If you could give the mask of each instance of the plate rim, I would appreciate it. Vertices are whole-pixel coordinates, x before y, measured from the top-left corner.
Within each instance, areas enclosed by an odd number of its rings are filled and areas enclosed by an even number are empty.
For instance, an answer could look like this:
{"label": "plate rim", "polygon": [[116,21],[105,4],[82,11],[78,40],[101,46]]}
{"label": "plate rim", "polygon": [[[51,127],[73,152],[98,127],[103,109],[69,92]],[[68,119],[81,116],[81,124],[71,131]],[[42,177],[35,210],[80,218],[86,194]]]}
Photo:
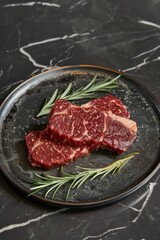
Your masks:
{"label": "plate rim", "polygon": [[[89,68],[93,70],[96,69],[107,71],[121,75],[126,78],[130,81],[134,83],[138,86],[143,90],[143,94],[148,95],[151,100],[152,108],[153,106],[156,110],[158,118],[160,119],[160,103],[158,100],[145,86],[123,72],[102,66],[93,65],[87,64],[81,64],[77,65],[74,65],[58,67],[51,69],[48,70],[42,73],[40,73],[26,80],[15,88],[4,100],[0,106],[0,118],[1,116],[5,106],[16,93],[22,88],[29,83],[31,83],[41,76],[45,75],[48,73],[56,71],[63,71],[65,72],[68,68],[68,70],[73,71],[77,69],[82,68],[82,70],[85,68]],[[52,199],[45,198],[39,195],[35,194],[31,195],[32,199],[35,199],[43,203],[45,203],[49,205],[53,205],[59,207],[66,206],[74,208],[88,208],[101,206],[109,204],[119,200],[129,195],[137,190],[150,180],[160,168],[160,162],[155,166],[157,167],[152,167],[152,168],[144,179],[138,183],[134,183],[132,188],[131,189],[125,190],[115,196],[104,199],[94,201],[80,202],[61,201]],[[12,184],[20,191],[26,194],[29,194],[29,191],[21,185],[15,180],[11,177],[10,176],[0,161],[0,170],[2,173],[7,179]],[[3,121],[2,117],[0,121],[2,121],[3,123]]]}

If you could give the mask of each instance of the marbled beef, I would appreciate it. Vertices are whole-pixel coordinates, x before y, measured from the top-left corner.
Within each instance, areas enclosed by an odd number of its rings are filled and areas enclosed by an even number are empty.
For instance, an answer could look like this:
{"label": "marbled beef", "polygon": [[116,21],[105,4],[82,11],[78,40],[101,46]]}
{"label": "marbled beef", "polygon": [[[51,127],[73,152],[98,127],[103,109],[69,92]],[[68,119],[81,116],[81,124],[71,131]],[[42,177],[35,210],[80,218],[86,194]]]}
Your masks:
{"label": "marbled beef", "polygon": [[[109,113],[98,109],[98,107],[93,106],[95,104],[90,104],[91,106],[85,105],[81,106],[77,106],[65,100],[57,100],[54,104],[49,121],[48,129],[51,137],[53,139],[64,144],[69,144],[69,145],[78,147],[81,146],[87,146],[92,149],[99,148],[105,148],[121,153],[127,150],[136,138],[137,127],[135,122],[129,119],[122,117],[116,115],[109,112]],[[100,102],[99,107],[100,109]]]}
{"label": "marbled beef", "polygon": [[44,131],[33,131],[26,135],[26,144],[28,149],[29,155],[29,160],[32,166],[35,167],[41,167],[45,169],[49,169],[69,164],[70,163],[74,160],[83,156],[88,155],[89,151],[89,148],[84,146],[82,147],[75,147],[67,145],[64,145],[60,143],[55,142],[55,141],[50,139],[48,135],[47,130],[42,130]]}
{"label": "marbled beef", "polygon": [[83,105],[83,107],[88,108],[93,107],[99,110],[110,114],[114,114],[118,116],[124,117],[125,118],[129,118],[130,116],[130,114],[127,109],[125,105],[118,99],[114,96],[112,95],[108,95],[97,99],[94,99],[87,103]]}
{"label": "marbled beef", "polygon": [[26,143],[29,155],[29,160],[32,166],[37,166],[45,169],[49,169],[69,164],[76,159],[89,154],[92,149],[99,148],[104,148],[121,153],[127,150],[135,139],[137,130],[136,123],[133,121],[128,119],[130,115],[126,108],[119,99],[118,99],[110,95],[101,98],[92,100],[80,107],[73,104],[65,100],[57,100],[54,105],[51,112],[48,127],[42,131],[33,131],[26,135]]}

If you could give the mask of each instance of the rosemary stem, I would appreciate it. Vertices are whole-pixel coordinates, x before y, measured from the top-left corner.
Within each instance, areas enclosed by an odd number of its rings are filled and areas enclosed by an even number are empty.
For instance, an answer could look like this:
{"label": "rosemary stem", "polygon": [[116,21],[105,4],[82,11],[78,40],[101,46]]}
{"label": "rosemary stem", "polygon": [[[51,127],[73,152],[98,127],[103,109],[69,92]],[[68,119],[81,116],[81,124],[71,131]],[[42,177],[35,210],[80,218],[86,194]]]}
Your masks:
{"label": "rosemary stem", "polygon": [[101,180],[111,173],[113,174],[117,171],[120,172],[120,171],[128,162],[131,159],[136,155],[140,153],[136,152],[133,152],[135,153],[130,154],[123,158],[116,161],[111,164],[101,168],[88,168],[78,167],[77,165],[76,169],[81,170],[76,174],[69,174],[65,172],[63,168],[61,168],[61,176],[57,176],[57,177],[49,175],[42,175],[36,174],[37,179],[36,177],[33,181],[34,186],[29,190],[31,190],[31,194],[29,196],[38,192],[44,189],[46,189],[45,196],[46,197],[51,193],[53,192],[52,197],[53,198],[54,198],[59,189],[63,186],[67,184],[70,184],[66,195],[66,201],[67,201],[71,190],[75,188],[79,188],[89,179],[93,181],[96,178],[100,177]]}
{"label": "rosemary stem", "polygon": [[75,90],[73,89],[73,85],[71,82],[63,93],[59,93],[59,91],[57,88],[54,92],[52,96],[49,101],[46,101],[44,105],[40,111],[37,115],[37,117],[43,116],[49,114],[50,111],[53,106],[55,101],[58,99],[63,99],[71,101],[76,100],[84,99],[95,98],[96,96],[96,92],[106,92],[118,87],[118,82],[117,82],[120,77],[120,75],[112,79],[113,78],[108,77],[104,80],[98,81],[96,81],[98,75],[95,75],[93,79],[85,86],[78,88],[80,89]]}

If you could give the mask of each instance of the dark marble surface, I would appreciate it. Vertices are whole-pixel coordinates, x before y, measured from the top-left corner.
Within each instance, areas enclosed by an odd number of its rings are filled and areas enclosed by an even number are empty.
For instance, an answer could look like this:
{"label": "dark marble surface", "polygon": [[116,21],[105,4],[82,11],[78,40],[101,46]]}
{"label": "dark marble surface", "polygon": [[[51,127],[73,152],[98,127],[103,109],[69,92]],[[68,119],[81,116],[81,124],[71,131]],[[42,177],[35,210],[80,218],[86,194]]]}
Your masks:
{"label": "dark marble surface", "polygon": [[[159,101],[160,98],[160,0],[143,0],[139,1],[113,0],[59,0],[45,2],[37,1],[18,1],[0,0],[0,102],[15,88],[31,76],[56,66],[73,65],[83,63],[100,65],[120,70],[134,78],[148,88]],[[85,210],[71,210],[67,208],[60,209],[44,205],[32,200],[28,199],[10,184],[0,172],[0,240],[16,239],[29,240],[54,239],[83,240],[92,239],[103,240],[107,239],[112,240],[118,239],[123,240],[160,240],[160,188],[159,172],[144,186],[133,194],[113,204],[100,208]]]}

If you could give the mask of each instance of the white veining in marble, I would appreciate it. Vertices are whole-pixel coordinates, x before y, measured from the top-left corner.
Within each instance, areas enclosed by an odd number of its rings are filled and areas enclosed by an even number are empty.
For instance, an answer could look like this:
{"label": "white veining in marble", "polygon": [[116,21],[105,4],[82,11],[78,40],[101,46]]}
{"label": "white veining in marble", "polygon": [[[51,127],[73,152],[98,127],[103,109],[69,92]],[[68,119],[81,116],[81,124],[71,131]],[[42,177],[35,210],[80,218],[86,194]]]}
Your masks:
{"label": "white veining in marble", "polygon": [[36,62],[36,61],[26,50],[27,48],[39,45],[48,43],[60,40],[63,40],[75,38],[81,36],[86,36],[90,34],[91,33],[87,32],[85,33],[76,33],[69,35],[65,35],[61,37],[57,37],[51,38],[36,42],[30,43],[24,46],[23,46],[19,49],[21,53],[27,57],[30,62],[32,62],[33,65],[40,68],[49,69],[52,67],[50,66],[44,65]]}
{"label": "white veining in marble", "polygon": [[14,82],[10,84],[9,84],[6,86],[1,88],[0,94],[1,94],[9,90],[13,87],[17,85],[22,83],[24,80],[19,80],[21,81]]}
{"label": "white veining in marble", "polygon": [[[116,232],[120,230],[123,230],[131,226],[131,224],[133,224],[137,222],[141,215],[149,200],[150,199],[154,189],[154,187],[158,184],[156,183],[160,176],[159,174],[155,182],[150,182],[148,186],[147,193],[141,208],[139,209],[130,206],[128,207],[136,212],[138,212],[138,214],[128,225],[122,226],[117,226],[116,228],[112,228],[107,230],[104,232],[97,235],[91,235],[83,238],[80,240],[95,239],[99,239],[109,233]],[[31,219],[21,223],[12,224],[4,227],[0,229],[0,233],[11,230],[17,228],[23,227],[32,223],[37,222],[49,216],[53,215],[69,210],[69,208],[65,208],[49,213],[44,213],[43,215],[33,219]],[[81,223],[77,226],[79,227],[84,222],[79,222]],[[124,207],[126,207],[125,204]]]}
{"label": "white veining in marble", "polygon": [[107,24],[112,22],[114,20],[118,7],[117,6],[113,8],[113,11],[111,15],[107,20],[106,22]]}
{"label": "white veining in marble", "polygon": [[[30,73],[29,77],[30,77],[34,76],[38,71],[39,73],[39,69],[38,69],[34,70],[34,71]],[[52,66],[51,63],[50,65]]]}
{"label": "white veining in marble", "polygon": [[127,206],[121,203],[118,204],[122,206],[123,206],[123,207],[131,209],[136,212],[139,212],[139,209],[136,208],[131,206]]}
{"label": "white veining in marble", "polygon": [[158,61],[160,60],[160,56],[156,57],[158,58],[153,59],[153,62]]}
{"label": "white veining in marble", "polygon": [[[116,227],[116,228],[109,229],[106,231],[98,235],[91,235],[86,237],[80,240],[95,239],[99,239],[104,236],[111,232],[117,232],[117,231],[125,229],[130,227],[130,226],[138,221],[141,215],[149,200],[150,199],[153,192],[154,188],[157,184],[157,180],[159,179],[160,175],[159,175],[155,181],[156,182],[151,182],[149,183],[146,197],[144,200],[144,201],[140,209],[135,208],[130,206],[128,207],[130,208],[136,212],[138,212],[138,214],[128,225]],[[125,204],[124,207],[126,207]]]}
{"label": "white veining in marble", "polygon": [[158,49],[160,48],[160,45],[157,46],[147,51],[141,53],[131,58],[134,59],[138,58],[149,53],[153,53],[154,52]]}
{"label": "white veining in marble", "polygon": [[[130,44],[130,45],[134,43],[138,43],[138,42],[150,39],[154,37],[159,37],[160,34],[152,31],[150,31],[151,33],[146,36],[135,38],[131,38],[128,40],[127,38],[124,40],[120,40],[117,43],[113,42],[112,44],[112,42],[107,46],[102,47],[100,48],[96,48],[93,50],[87,52],[87,56],[88,55],[95,53],[94,54],[98,52],[98,51],[102,51],[103,48],[105,52],[107,50],[105,49],[110,49],[112,47],[117,47],[119,48],[123,41],[123,45],[124,43],[125,42]],[[97,35],[93,35],[95,36],[90,37],[80,40],[76,41],[76,43],[80,43],[84,42],[89,41],[106,38],[107,37],[111,37],[115,36],[119,39],[119,38],[123,38],[124,34],[127,36],[132,36],[134,34],[139,34],[142,32],[138,31],[134,31],[136,32],[127,32],[129,33],[122,32],[108,33]]]}
{"label": "white veining in marble", "polygon": [[[158,176],[158,177],[153,184],[151,181],[150,183],[147,190],[143,195],[142,197],[141,195],[141,198],[145,196],[145,199],[143,203],[141,208],[139,209],[136,208],[129,205],[125,205],[121,203],[118,204],[129,209],[131,209],[136,212],[138,212],[138,214],[132,222],[136,222],[139,218],[142,213],[142,212],[146,205],[148,201],[152,194],[154,188],[157,184],[157,181],[160,176]],[[135,203],[136,205],[136,202]]]}
{"label": "white veining in marble", "polygon": [[11,53],[15,52],[19,50],[19,48],[16,48],[11,50],[7,49],[6,52],[7,53]]}
{"label": "white veining in marble", "polygon": [[19,27],[19,26],[21,23],[17,24],[16,26],[18,33],[18,48],[20,48],[20,47],[21,43],[20,45],[21,41],[21,31]]}
{"label": "white veining in marble", "polygon": [[74,226],[70,228],[69,233],[70,234],[72,235],[72,233],[75,234],[73,233],[79,230],[79,239],[80,239],[84,236],[86,232],[88,227],[89,227],[90,223],[86,220],[88,219],[84,219],[80,220],[82,219],[79,220],[75,218],[75,221],[78,223],[76,227],[74,224]]}
{"label": "white veining in marble", "polygon": [[150,61],[146,61],[150,58],[148,57],[146,57],[146,58],[142,60],[144,61],[135,66],[122,70],[124,72],[130,71],[133,70],[137,70],[143,66],[148,64],[152,62],[154,60]]}
{"label": "white veining in marble", "polygon": [[135,66],[122,70],[123,72],[127,72],[131,70],[137,70],[143,66],[144,66],[153,62],[159,61],[160,60],[160,56],[158,56],[158,57],[151,60],[148,60],[151,55],[157,50],[160,48],[160,45],[157,46],[153,48],[143,52],[133,57],[132,58],[132,59],[136,59],[141,57],[142,56],[146,55],[147,54],[151,54],[142,60],[144,61],[140,63]]}
{"label": "white veining in marble", "polygon": [[55,66],[59,66],[60,64],[61,63],[62,63],[67,60],[71,59],[71,57],[68,57],[64,58],[58,61],[55,65]]}
{"label": "white veining in marble", "polygon": [[[51,60],[53,61],[50,61],[51,64],[50,65],[51,67],[55,67],[60,66],[62,64],[66,61],[72,58],[71,52],[73,47],[75,46],[67,44],[67,49],[63,52],[61,51],[58,56],[53,59]],[[54,66],[53,66],[53,62],[54,60]]]}
{"label": "white veining in marble", "polygon": [[0,73],[0,78],[1,78],[3,74],[3,70],[1,68]]}
{"label": "white veining in marble", "polygon": [[148,193],[145,200],[142,205],[141,210],[140,208],[138,215],[131,221],[134,223],[136,223],[141,215],[142,213],[142,212],[147,204],[149,199],[150,199],[151,196],[154,188],[157,184],[156,182],[152,183],[151,181],[149,185]]}
{"label": "white veining in marble", "polygon": [[28,6],[41,5],[43,6],[56,7],[60,7],[60,5],[58,4],[47,2],[33,1],[32,2],[22,3],[17,3],[7,4],[3,6],[4,8],[11,7]]}
{"label": "white veining in marble", "polygon": [[81,5],[85,5],[87,3],[86,0],[81,0],[75,3],[75,4],[70,6],[70,9],[74,9],[76,7]]}
{"label": "white veining in marble", "polygon": [[8,69],[7,72],[9,73],[13,67],[13,64],[11,64]]}
{"label": "white veining in marble", "polygon": [[139,20],[138,23],[150,26],[158,28],[160,28],[160,25],[157,24],[152,22],[143,20]]}
{"label": "white veining in marble", "polygon": [[53,59],[51,59],[50,62],[50,66],[53,67],[53,62],[55,58]]}
{"label": "white veining in marble", "polygon": [[128,226],[122,226],[124,227],[119,227],[111,229],[108,230],[98,235],[90,236],[88,236],[80,240],[94,239],[99,239],[100,240],[100,238],[107,234],[112,232],[126,229]]}
{"label": "white veining in marble", "polygon": [[36,218],[28,220],[28,221],[20,223],[14,224],[9,225],[0,229],[0,233],[11,230],[17,228],[23,227],[32,223],[37,222],[47,217],[63,212],[67,211],[69,208],[65,208],[52,212],[48,213],[44,213],[44,214]]}
{"label": "white veining in marble", "polygon": [[[44,71],[51,68],[63,63],[63,62],[72,58],[72,55],[64,52],[64,54],[60,55],[56,58],[48,59],[49,65],[37,62],[33,55],[27,50],[33,47],[39,45],[60,40],[64,40],[74,38],[76,39],[75,43],[81,43],[98,39],[104,38],[117,35],[118,40],[122,35],[122,40],[115,42],[107,47],[105,45],[105,49],[113,47],[118,47],[123,41],[131,44],[136,42],[141,41],[152,38],[152,36],[157,36],[159,37],[158,33],[150,34],[146,36],[135,37],[124,40],[123,36],[132,36],[133,32],[127,32],[106,33],[97,35],[90,37],[90,33],[86,33],[80,34],[76,33],[71,35],[66,35],[59,37],[51,38],[36,42],[25,44],[27,45],[21,46],[20,43],[21,32],[17,25],[19,37],[17,42],[18,48],[12,51],[19,50],[34,66],[38,68],[30,74],[33,75],[39,71]],[[139,210],[136,206],[135,208],[137,202],[133,203],[133,206],[127,206],[121,203],[119,204],[128,210],[130,209],[134,211],[134,216],[127,225],[121,226],[114,226],[107,227],[100,232],[95,235],[86,236],[88,224],[85,220],[79,221],[77,227],[69,230],[72,231],[79,229],[82,233],[78,236],[81,240],[94,239],[101,239],[107,237],[107,234],[117,233],[126,229],[135,224],[139,220],[151,197],[155,187],[158,184],[155,182],[150,182],[142,199],[141,206]],[[142,67],[153,62],[160,61],[160,56],[156,56],[151,59],[150,58],[151,55],[160,48],[160,45],[156,46],[150,46],[152,47],[148,50],[145,49],[137,55],[131,58],[134,59],[138,59],[134,66],[130,66],[126,69],[122,70],[124,72],[128,72],[132,70],[137,70]],[[42,215],[32,219],[22,222],[12,224],[4,227],[0,229],[0,233],[12,230],[16,228],[22,228],[29,225],[33,223],[37,223],[46,218],[50,216],[55,215],[68,210],[68,208],[64,208],[53,212],[45,213]],[[38,5],[49,7],[55,7],[60,8],[61,6],[59,4],[51,3],[51,1],[47,2],[33,1],[28,2],[16,3],[2,5],[4,8],[15,7],[30,7]],[[152,22],[143,20],[139,20],[137,23],[152,27],[156,31],[160,30],[160,25]],[[70,8],[71,9],[88,4],[87,0],[79,0],[74,3]],[[109,18],[104,20],[106,24],[107,24],[114,20],[117,12],[117,7],[115,7]],[[16,84],[24,81],[20,80],[19,82],[13,83],[6,86],[2,89],[1,93],[8,90]],[[14,65],[8,65],[8,69],[5,73],[9,73],[13,66]],[[3,75],[3,70],[0,70],[0,79]],[[95,32],[95,28],[90,31],[93,33]],[[77,38],[80,36],[84,36],[84,38]],[[141,235],[141,240],[145,240]],[[10,50],[6,50],[6,53],[11,51]],[[99,49],[94,50],[99,52]]]}
{"label": "white veining in marble", "polygon": [[160,61],[160,56],[154,59],[150,60],[148,60],[150,56],[149,56],[144,59],[142,60],[144,61],[135,66],[122,70],[122,72],[127,72],[132,70],[136,70],[136,71],[141,68],[141,67],[151,63],[153,62]]}

